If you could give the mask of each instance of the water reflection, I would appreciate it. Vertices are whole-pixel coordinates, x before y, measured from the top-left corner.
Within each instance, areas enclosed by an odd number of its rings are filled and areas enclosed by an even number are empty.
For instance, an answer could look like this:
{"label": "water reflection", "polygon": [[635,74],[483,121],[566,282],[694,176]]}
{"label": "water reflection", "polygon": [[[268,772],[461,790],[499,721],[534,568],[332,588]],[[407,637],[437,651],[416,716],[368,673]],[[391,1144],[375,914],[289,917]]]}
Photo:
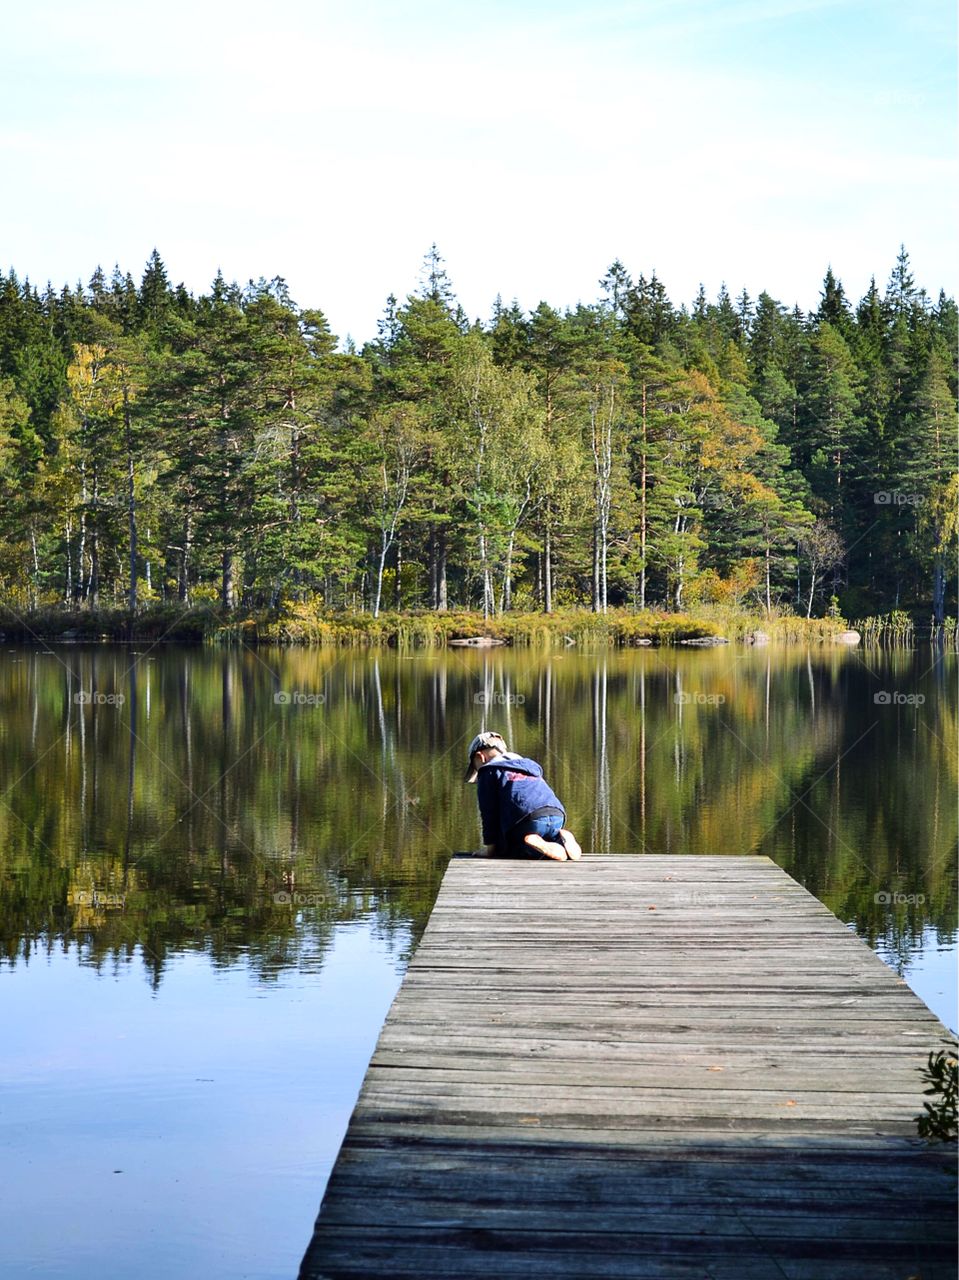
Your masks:
{"label": "water reflection", "polygon": [[955,657],[929,651],[880,655],[832,650],[645,651],[592,656],[522,652],[392,653],[130,649],[65,647],[9,650],[0,663],[3,756],[0,760],[0,929],[6,958],[76,942],[85,964],[130,958],[139,948],[157,984],[172,954],[201,951],[221,966],[243,956],[265,980],[292,966],[321,963],[336,923],[372,914],[383,934],[415,938],[425,923],[449,853],[479,843],[474,794],[461,783],[465,746],[478,727],[497,727],[525,753],[541,759],[588,852],[766,852],[867,938],[907,964],[928,930],[941,942],[955,938],[956,756]]}
{"label": "water reflection", "polygon": [[288,1280],[296,1274],[302,1250],[383,1020],[400,981],[393,954],[362,925],[337,928],[321,975],[288,967],[266,990],[243,963],[213,968],[202,954],[170,956],[160,993],[145,991],[138,967],[124,965],[115,976],[80,964],[69,950],[0,974],[0,1004],[4,1014],[2,1143],[7,1177],[0,1203],[0,1277],[166,1280],[173,1278]]}

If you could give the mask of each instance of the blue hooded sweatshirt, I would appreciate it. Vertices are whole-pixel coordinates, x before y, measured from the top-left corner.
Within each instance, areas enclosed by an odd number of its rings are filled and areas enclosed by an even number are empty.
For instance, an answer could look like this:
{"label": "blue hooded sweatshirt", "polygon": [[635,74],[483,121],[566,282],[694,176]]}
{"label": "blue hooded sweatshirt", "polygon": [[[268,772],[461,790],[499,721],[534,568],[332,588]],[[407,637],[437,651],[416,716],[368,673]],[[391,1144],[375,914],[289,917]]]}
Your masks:
{"label": "blue hooded sweatshirt", "polygon": [[510,829],[534,812],[543,808],[553,808],[565,815],[564,807],[544,779],[542,767],[534,760],[514,755],[505,755],[493,759],[479,767],[477,779],[477,796],[482,822],[483,842],[489,845],[500,843]]}

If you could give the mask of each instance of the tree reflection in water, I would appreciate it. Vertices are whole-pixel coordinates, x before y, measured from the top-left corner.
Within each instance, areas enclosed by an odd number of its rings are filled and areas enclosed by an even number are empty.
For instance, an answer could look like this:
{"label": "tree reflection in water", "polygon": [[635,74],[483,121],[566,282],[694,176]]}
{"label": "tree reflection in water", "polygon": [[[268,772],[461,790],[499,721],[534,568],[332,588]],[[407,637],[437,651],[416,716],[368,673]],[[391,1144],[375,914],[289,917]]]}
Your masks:
{"label": "tree reflection in water", "polygon": [[371,915],[385,936],[419,936],[451,852],[479,844],[474,793],[461,782],[465,746],[479,727],[498,727],[519,750],[541,760],[588,852],[765,852],[871,940],[907,961],[930,925],[944,941],[954,938],[956,817],[955,654],[794,649],[612,652],[482,652],[154,649],[139,653],[123,647],[37,647],[6,652],[0,665],[3,752],[0,761],[0,924],[3,953],[11,963],[34,949],[78,944],[87,964],[140,955],[158,984],[170,954],[200,950],[222,965],[243,954],[265,979],[289,966],[319,964],[337,923]]}

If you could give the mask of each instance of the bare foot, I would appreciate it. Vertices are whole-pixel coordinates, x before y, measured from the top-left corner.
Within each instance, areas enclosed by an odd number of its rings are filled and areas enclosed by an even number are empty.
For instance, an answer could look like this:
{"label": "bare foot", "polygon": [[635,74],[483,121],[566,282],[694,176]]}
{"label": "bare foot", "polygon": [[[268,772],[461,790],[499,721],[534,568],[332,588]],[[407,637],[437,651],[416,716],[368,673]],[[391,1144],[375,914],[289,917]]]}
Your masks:
{"label": "bare foot", "polygon": [[567,856],[566,850],[559,844],[547,841],[536,833],[531,833],[524,836],[524,842],[549,858],[555,860],[566,860]]}
{"label": "bare foot", "polygon": [[581,847],[572,832],[567,829],[563,828],[560,833],[565,850],[569,859],[574,860],[579,860],[582,855]]}

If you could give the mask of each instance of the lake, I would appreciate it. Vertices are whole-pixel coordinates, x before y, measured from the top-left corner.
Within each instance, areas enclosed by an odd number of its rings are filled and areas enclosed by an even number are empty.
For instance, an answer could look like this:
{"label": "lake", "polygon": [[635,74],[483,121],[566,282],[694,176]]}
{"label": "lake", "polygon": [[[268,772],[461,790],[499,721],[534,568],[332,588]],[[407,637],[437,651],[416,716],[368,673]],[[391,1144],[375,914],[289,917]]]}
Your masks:
{"label": "lake", "polygon": [[452,852],[480,846],[474,790],[462,783],[470,737],[488,726],[543,764],[586,853],[765,853],[814,893],[887,961],[949,1026],[956,1027],[957,655],[938,652],[776,649],[398,652],[35,646],[0,654],[0,1026],[0,1153],[6,1184],[0,1197],[1,1275],[288,1280],[294,1277],[371,1052]]}

